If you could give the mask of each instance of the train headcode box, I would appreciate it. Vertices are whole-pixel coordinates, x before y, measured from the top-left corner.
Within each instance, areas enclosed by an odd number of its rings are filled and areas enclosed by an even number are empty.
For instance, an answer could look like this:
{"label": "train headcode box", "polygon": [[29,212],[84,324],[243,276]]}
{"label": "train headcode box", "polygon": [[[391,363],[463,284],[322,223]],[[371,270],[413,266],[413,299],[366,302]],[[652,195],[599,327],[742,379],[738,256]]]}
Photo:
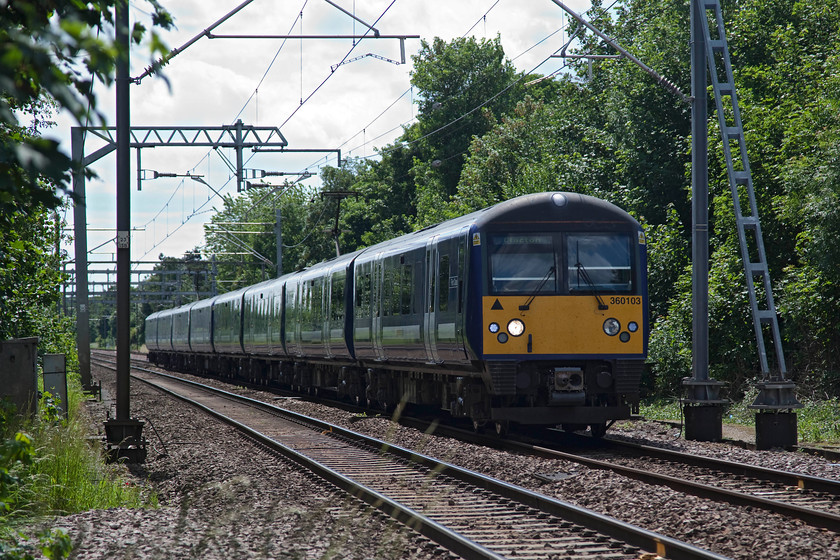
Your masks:
{"label": "train headcode box", "polygon": [[68,415],[68,402],[66,372],[66,358],[64,354],[45,354],[43,358],[43,368],[44,390],[52,395],[54,401],[61,414],[66,418]]}
{"label": "train headcode box", "polygon": [[0,399],[10,401],[16,408],[17,413],[23,415],[33,415],[37,409],[37,371],[36,366],[38,337],[30,337],[29,338],[13,339],[0,342]]}

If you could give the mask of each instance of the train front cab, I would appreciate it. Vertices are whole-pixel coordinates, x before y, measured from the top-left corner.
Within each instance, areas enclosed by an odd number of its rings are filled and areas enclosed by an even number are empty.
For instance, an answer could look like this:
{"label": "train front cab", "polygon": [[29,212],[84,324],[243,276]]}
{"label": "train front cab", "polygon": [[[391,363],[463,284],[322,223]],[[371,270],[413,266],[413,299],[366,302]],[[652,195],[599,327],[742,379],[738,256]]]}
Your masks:
{"label": "train front cab", "polygon": [[490,395],[489,419],[499,426],[514,422],[522,424],[561,425],[568,430],[592,429],[593,434],[602,435],[611,421],[629,417],[633,408],[638,406],[640,381],[647,348],[646,242],[638,222],[613,205],[578,195],[562,195],[543,216],[536,210],[519,223],[510,215],[473,236],[473,245],[480,245],[483,284],[480,321],[484,384]]}

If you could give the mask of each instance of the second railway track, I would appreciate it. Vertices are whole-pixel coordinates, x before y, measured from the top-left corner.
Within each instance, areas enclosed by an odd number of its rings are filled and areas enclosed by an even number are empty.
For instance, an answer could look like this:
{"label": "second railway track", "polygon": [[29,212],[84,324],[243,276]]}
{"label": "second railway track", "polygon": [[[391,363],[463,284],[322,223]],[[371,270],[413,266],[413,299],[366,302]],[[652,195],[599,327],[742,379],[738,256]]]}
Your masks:
{"label": "second railway track", "polygon": [[[794,518],[807,524],[840,533],[840,481],[708,457],[613,439],[603,439],[596,449],[573,452],[566,449],[571,441],[581,437],[546,430],[546,441],[502,439],[446,426],[436,426],[436,434],[449,436],[487,446],[505,449],[515,452],[575,462],[590,468],[611,471],[649,484],[664,485],[678,491],[709,499],[745,507],[755,507]],[[426,421],[403,418],[401,422],[425,431],[429,426]],[[556,445],[552,445],[553,435],[558,436]]]}
{"label": "second railway track", "polygon": [[148,370],[144,372],[134,367],[134,376],[200,407],[247,432],[250,436],[275,449],[337,486],[372,505],[465,558],[569,558],[634,559],[651,553],[670,558],[724,558],[693,546],[459,467],[353,432],[256,401]]}

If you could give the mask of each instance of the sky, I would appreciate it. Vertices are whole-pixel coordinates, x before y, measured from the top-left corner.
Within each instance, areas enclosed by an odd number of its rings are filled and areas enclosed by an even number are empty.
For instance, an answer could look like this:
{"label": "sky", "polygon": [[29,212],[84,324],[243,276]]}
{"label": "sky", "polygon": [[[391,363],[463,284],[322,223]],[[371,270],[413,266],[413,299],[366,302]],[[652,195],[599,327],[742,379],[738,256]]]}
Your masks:
{"label": "sky", "polygon": [[[164,70],[165,79],[151,76],[130,87],[131,126],[223,126],[242,120],[245,125],[279,128],[290,149],[341,150],[342,157],[374,157],[375,149],[393,142],[417,114],[410,82],[411,56],[420,50],[420,39],[405,40],[405,64],[401,64],[400,42],[395,39],[323,39],[232,39],[203,37],[173,58]],[[212,31],[219,35],[363,35],[370,24],[383,35],[416,35],[430,42],[436,36],[448,41],[466,35],[490,39],[499,36],[506,54],[519,71],[549,74],[563,67],[564,60],[550,57],[565,45],[568,16],[550,0],[330,0],[254,0]],[[136,150],[131,150],[131,191],[132,261],[156,261],[159,255],[178,256],[203,244],[203,225],[222,204],[216,193],[236,195],[236,179],[223,157],[235,162],[233,151],[206,148],[160,147],[141,150],[142,190],[137,192]],[[91,166],[99,177],[86,182],[89,261],[114,261],[116,155],[112,152]],[[162,2],[174,17],[176,29],[160,33],[170,48],[180,47],[242,4],[239,0],[172,0]],[[313,175],[302,184],[319,185],[318,170],[323,165],[337,166],[336,155],[319,153],[255,154],[245,151],[246,169],[298,173],[308,169]],[[111,127],[115,125],[115,90],[99,86],[98,107]],[[78,125],[61,114],[57,127],[45,135],[59,138],[65,151],[70,154],[70,127]],[[133,48],[131,76],[138,77],[150,62],[147,48]],[[131,19],[149,25],[151,6],[145,2],[131,1]],[[151,179],[155,172],[200,175],[212,188],[184,177]],[[579,13],[590,7],[589,0],[568,0],[563,3]],[[102,141],[86,136],[86,156],[103,146]],[[280,177],[268,177],[270,185],[282,182]],[[360,23],[332,4],[354,14]],[[65,216],[72,229],[72,210]]]}

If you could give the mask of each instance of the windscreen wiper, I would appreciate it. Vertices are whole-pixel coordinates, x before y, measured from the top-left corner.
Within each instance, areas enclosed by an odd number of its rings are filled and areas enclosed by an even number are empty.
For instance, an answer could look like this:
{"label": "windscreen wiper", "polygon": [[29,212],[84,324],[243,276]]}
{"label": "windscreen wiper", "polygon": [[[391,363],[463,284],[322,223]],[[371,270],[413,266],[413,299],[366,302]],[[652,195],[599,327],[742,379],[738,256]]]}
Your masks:
{"label": "windscreen wiper", "polygon": [[520,305],[519,308],[520,311],[525,311],[530,309],[530,305],[535,298],[541,290],[547,281],[556,270],[556,266],[551,266],[545,275],[540,282],[533,293],[528,299],[524,305]]}
{"label": "windscreen wiper", "polygon": [[599,310],[607,310],[608,307],[602,298],[597,292],[596,286],[592,280],[583,264],[579,260],[575,266],[576,266],[579,278],[582,277],[586,283],[591,289],[593,294],[597,300]]}

